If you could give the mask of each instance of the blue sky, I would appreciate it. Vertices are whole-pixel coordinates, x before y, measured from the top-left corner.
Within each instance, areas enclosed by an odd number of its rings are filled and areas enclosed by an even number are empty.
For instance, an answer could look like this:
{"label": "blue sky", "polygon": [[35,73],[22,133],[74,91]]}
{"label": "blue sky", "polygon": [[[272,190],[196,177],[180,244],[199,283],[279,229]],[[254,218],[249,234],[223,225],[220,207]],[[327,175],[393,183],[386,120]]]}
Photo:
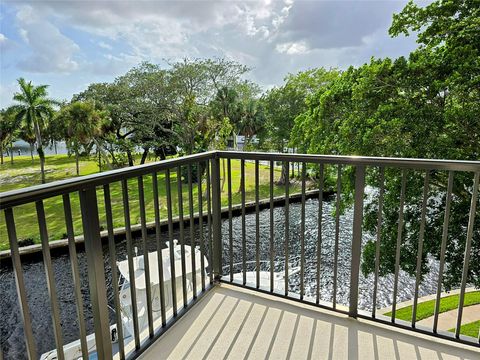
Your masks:
{"label": "blue sky", "polygon": [[1,53],[0,108],[12,103],[11,97],[16,88],[16,79],[23,77],[37,84],[50,84],[49,94],[56,99],[70,99],[72,95],[85,89],[90,83],[110,81],[142,61],[149,61],[167,66],[166,62],[188,57],[226,57],[243,63],[253,68],[248,77],[266,88],[280,84],[286,74],[318,66],[343,68],[368,62],[371,57],[396,57],[407,54],[416,47],[415,39],[402,37],[393,39],[387,35],[392,15],[402,9],[407,1],[342,1],[295,1],[291,0],[273,1],[142,1],[37,0],[33,1],[3,1],[0,5],[0,47]]}

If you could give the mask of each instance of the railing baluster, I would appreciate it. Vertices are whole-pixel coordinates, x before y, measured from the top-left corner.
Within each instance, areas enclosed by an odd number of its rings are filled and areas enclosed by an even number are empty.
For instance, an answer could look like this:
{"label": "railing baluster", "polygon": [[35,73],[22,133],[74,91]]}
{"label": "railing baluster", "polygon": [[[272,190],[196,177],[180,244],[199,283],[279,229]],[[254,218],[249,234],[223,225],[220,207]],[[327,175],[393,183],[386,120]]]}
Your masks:
{"label": "railing baluster", "polygon": [[438,324],[438,318],[440,307],[441,296],[442,288],[443,274],[445,261],[445,257],[446,247],[448,236],[448,230],[450,213],[452,194],[453,185],[454,177],[454,171],[449,172],[446,198],[446,202],[444,218],[442,235],[441,250],[440,249],[439,268],[436,298],[434,316],[433,328],[433,332],[436,333]]}
{"label": "railing baluster", "polygon": [[131,228],[130,211],[129,206],[128,183],[126,178],[121,181],[124,212],[125,227],[126,235],[127,258],[129,273],[130,291],[132,306],[132,313],[134,333],[135,343],[135,348],[138,350],[140,347],[140,339],[139,334],[138,315],[136,291],[135,273],[133,248],[132,239]]}
{"label": "railing baluster", "polygon": [[[118,338],[120,359],[125,359],[124,342],[124,336],[121,312],[121,308],[119,290],[119,284],[117,270],[117,263],[116,248],[113,229],[113,219],[111,201],[110,188],[109,184],[103,185],[104,195],[104,201],[108,235],[108,242],[110,262],[112,278],[112,285],[114,297],[114,301]],[[88,356],[83,355],[84,358],[88,358]]]}
{"label": "railing baluster", "polygon": [[167,202],[168,231],[169,241],[170,268],[170,273],[172,293],[172,306],[173,316],[176,317],[177,315],[177,289],[176,280],[175,257],[175,245],[173,239],[173,224],[172,205],[171,182],[170,169],[166,169],[165,175]]}
{"label": "railing baluster", "polygon": [[32,323],[28,305],[24,277],[19,252],[18,242],[16,232],[14,217],[12,208],[6,208],[4,212],[10,248],[13,270],[15,277],[17,295],[21,314],[23,322],[23,327],[25,338],[26,348],[26,352],[30,360],[37,359],[36,346],[32,328]]}
{"label": "railing baluster", "polygon": [[246,285],[246,270],[247,272],[246,265],[246,229],[245,212],[246,214],[245,205],[245,161],[243,158],[240,165],[241,169],[240,187],[241,195],[241,209],[242,239],[242,263],[243,285]]}
{"label": "railing baluster", "polygon": [[193,300],[197,298],[196,270],[196,262],[195,239],[195,231],[194,208],[193,196],[192,173],[192,165],[188,163],[187,174],[188,179],[189,209],[189,214],[190,220],[189,225],[189,229],[191,252],[192,279]]}
{"label": "railing baluster", "polygon": [[223,253],[221,225],[221,211],[220,176],[220,167],[219,158],[217,156],[211,160],[212,170],[212,206],[213,226],[212,253],[214,278],[215,282],[219,282],[222,276],[222,257]]}
{"label": "railing baluster", "polygon": [[471,246],[473,234],[473,231],[476,213],[477,200],[479,184],[480,172],[476,172],[474,178],[474,182],[472,194],[467,232],[463,266],[462,278],[459,299],[455,336],[458,339],[460,336],[460,332],[462,321],[463,310],[464,302],[465,290],[468,277],[468,271],[470,259]]}
{"label": "railing baluster", "polygon": [[335,221],[335,234],[334,257],[333,284],[333,299],[332,301],[333,305],[333,309],[336,309],[337,289],[338,265],[339,245],[340,223],[340,213],[341,191],[341,184],[342,166],[338,164],[337,173],[337,185],[336,198]]}
{"label": "railing baluster", "polygon": [[63,339],[62,335],[60,313],[58,301],[56,294],[56,288],[51,259],[48,236],[43,201],[37,201],[36,204],[37,217],[39,226],[39,230],[42,246],[42,252],[45,271],[47,282],[47,287],[50,300],[53,326],[56,348],[57,346],[57,356],[60,360],[64,359],[63,346]]}
{"label": "railing baluster", "polygon": [[300,299],[303,300],[304,296],[305,288],[304,284],[305,270],[305,204],[306,198],[305,200],[306,182],[306,165],[303,161],[302,165],[301,182],[301,212],[300,245],[301,249],[300,262]]}
{"label": "railing baluster", "polygon": [[377,222],[377,232],[376,236],[375,253],[375,261],[374,280],[374,284],[372,304],[373,305],[372,312],[372,318],[376,318],[377,296],[379,275],[380,261],[380,245],[382,233],[383,201],[385,186],[385,171],[384,167],[380,167],[379,170],[379,187],[380,185],[378,201]]}
{"label": "railing baluster", "polygon": [[155,171],[152,175],[153,198],[154,200],[155,226],[156,245],[157,253],[159,284],[160,301],[162,322],[162,328],[166,325],[165,293],[164,284],[163,258],[161,242],[160,209],[159,199],[158,184],[158,177]]}
{"label": "railing baluster", "polygon": [[212,217],[211,202],[212,198],[211,191],[211,180],[210,165],[210,161],[206,160],[206,185],[207,185],[206,189],[207,211],[208,242],[210,262],[210,267],[209,265],[210,273],[210,284],[213,284],[214,280],[213,267],[213,255],[212,232]]}
{"label": "railing baluster", "polygon": [[425,174],[423,194],[422,208],[421,213],[421,222],[419,232],[418,248],[417,253],[416,276],[414,300],[412,312],[412,327],[415,328],[418,299],[420,280],[421,282],[421,270],[423,254],[423,246],[425,227],[426,208],[427,204],[428,197],[429,179],[430,172],[427,170]]}
{"label": "railing baluster", "polygon": [[96,351],[100,359],[108,359],[112,358],[112,346],[110,336],[110,330],[108,312],[108,306],[104,265],[103,250],[100,235],[100,231],[97,200],[95,187],[91,187],[79,192],[83,231],[84,236],[85,252],[87,260],[89,287],[94,324]]}
{"label": "railing baluster", "polygon": [[396,246],[395,265],[394,285],[393,294],[393,300],[391,316],[391,322],[395,322],[396,307],[397,303],[398,281],[399,274],[400,268],[400,257],[402,237],[403,230],[404,212],[405,193],[406,187],[406,170],[402,170],[401,190],[399,211],[399,215]]}
{"label": "railing baluster", "polygon": [[205,252],[204,239],[203,216],[203,199],[202,195],[203,177],[202,173],[203,171],[201,163],[197,164],[198,179],[197,183],[198,189],[198,202],[199,224],[199,238],[200,248],[201,258],[200,256],[201,262],[201,283],[202,291],[205,291],[205,265],[204,256]]}
{"label": "railing baluster", "polygon": [[227,181],[228,195],[228,212],[229,234],[229,262],[230,282],[233,282],[234,269],[233,266],[233,233],[232,210],[232,187],[231,164],[231,159],[227,159],[227,170],[228,176]]}
{"label": "railing baluster", "polygon": [[353,231],[352,241],[351,264],[350,291],[349,306],[349,316],[353,317],[357,317],[358,307],[358,289],[360,266],[362,235],[363,213],[364,190],[365,186],[365,166],[361,165],[356,165],[355,184]]}
{"label": "railing baluster", "polygon": [[259,208],[259,162],[257,159],[255,162],[255,219],[256,228],[255,226],[256,242],[255,246],[256,250],[256,288],[258,289],[260,286],[260,253],[259,255],[260,247],[260,231]]}
{"label": "railing baluster", "polygon": [[182,285],[183,295],[183,303],[184,307],[187,307],[188,301],[187,287],[186,278],[186,269],[185,250],[184,227],[183,204],[183,197],[182,174],[182,167],[178,165],[177,170],[177,185],[178,205],[179,227],[180,246],[181,252]]}
{"label": "railing baluster", "polygon": [[322,162],[319,167],[319,187],[318,210],[318,215],[317,252],[316,257],[317,257],[316,280],[317,287],[316,296],[316,304],[318,305],[320,302],[321,277],[320,275],[321,267],[322,230],[323,206],[323,199],[324,177],[324,165]]}
{"label": "railing baluster", "polygon": [[77,255],[74,232],[72,217],[70,198],[68,194],[64,194],[63,196],[64,214],[67,232],[69,253],[74,288],[76,307],[80,336],[80,340],[82,355],[84,358],[88,358],[88,351],[86,339],[86,335],[85,320],[83,308],[83,299],[81,289],[81,281],[79,272]]}
{"label": "railing baluster", "polygon": [[274,182],[274,161],[270,161],[270,292],[274,292],[274,200],[273,198],[274,194],[274,190],[273,186]]}
{"label": "railing baluster", "polygon": [[289,278],[288,274],[289,268],[289,213],[289,184],[290,180],[289,169],[289,163],[288,160],[285,164],[285,241],[284,245],[285,259],[285,270],[284,274],[285,278],[285,296],[288,296],[289,288]]}
{"label": "railing baluster", "polygon": [[150,275],[149,253],[148,248],[147,237],[146,216],[143,175],[137,178],[138,185],[139,203],[140,216],[141,228],[141,232],[143,247],[144,272],[145,286],[146,290],[147,308],[147,316],[148,322],[149,336],[151,339],[154,335],[153,313],[152,310],[152,297]]}

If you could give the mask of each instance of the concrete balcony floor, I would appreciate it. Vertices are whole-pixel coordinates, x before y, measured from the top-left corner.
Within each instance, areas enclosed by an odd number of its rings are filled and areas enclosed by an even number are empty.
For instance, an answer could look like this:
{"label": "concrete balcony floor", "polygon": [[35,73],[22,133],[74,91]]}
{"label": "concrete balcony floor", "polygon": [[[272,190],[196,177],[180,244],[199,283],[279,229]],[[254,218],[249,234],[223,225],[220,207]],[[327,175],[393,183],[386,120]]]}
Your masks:
{"label": "concrete balcony floor", "polygon": [[403,330],[365,320],[355,320],[347,316],[229,285],[223,284],[214,288],[143,354],[139,359],[268,359],[437,359],[441,360],[460,359],[480,359],[480,349],[471,346],[458,344],[429,336]]}

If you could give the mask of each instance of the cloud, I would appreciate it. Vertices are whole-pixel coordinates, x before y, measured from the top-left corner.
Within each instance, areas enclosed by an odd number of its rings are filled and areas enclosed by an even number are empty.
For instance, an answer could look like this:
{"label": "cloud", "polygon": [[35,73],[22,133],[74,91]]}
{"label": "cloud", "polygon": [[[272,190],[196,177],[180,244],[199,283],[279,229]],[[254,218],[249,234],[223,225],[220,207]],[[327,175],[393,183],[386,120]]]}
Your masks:
{"label": "cloud", "polygon": [[[163,64],[165,59],[173,61],[183,57],[225,57],[242,62],[252,68],[249,78],[267,87],[281,83],[286,74],[319,66],[344,68],[368,62],[371,56],[381,57],[407,55],[415,46],[415,37],[390,39],[387,32],[393,13],[400,11],[407,1],[363,1],[359,0],[325,1],[269,1],[153,1],[149,0],[97,1],[62,1],[39,0],[17,5],[9,4],[16,19],[16,32],[26,45],[9,52],[22,71],[27,71],[76,74],[79,82],[109,81],[143,60]],[[11,38],[13,33],[2,29],[2,33]]]}
{"label": "cloud", "polygon": [[102,41],[100,41],[99,43],[98,41],[98,46],[104,49],[108,50],[112,50],[113,47],[110,45]]}
{"label": "cloud", "polygon": [[276,46],[276,50],[281,53],[285,53],[290,55],[299,54],[305,54],[309,52],[309,48],[305,41],[300,41],[298,42],[292,42],[277,44]]}
{"label": "cloud", "polygon": [[23,6],[17,13],[16,19],[22,39],[29,46],[30,54],[21,56],[18,63],[19,68],[26,71],[41,73],[56,72],[68,73],[77,69],[79,64],[74,60],[74,55],[79,49],[78,45],[69,38],[63,35],[56,26],[44,18],[30,6]]}

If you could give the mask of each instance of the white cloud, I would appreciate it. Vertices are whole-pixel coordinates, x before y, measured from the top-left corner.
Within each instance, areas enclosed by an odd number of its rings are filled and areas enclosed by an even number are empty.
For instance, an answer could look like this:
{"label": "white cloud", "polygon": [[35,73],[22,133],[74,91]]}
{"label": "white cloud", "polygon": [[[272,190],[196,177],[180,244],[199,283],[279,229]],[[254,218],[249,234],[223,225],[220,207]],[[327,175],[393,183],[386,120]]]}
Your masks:
{"label": "white cloud", "polygon": [[290,42],[278,44],[276,46],[276,50],[281,53],[285,53],[290,55],[305,54],[309,52],[310,50],[308,46],[305,41],[301,41],[299,42]]}
{"label": "white cloud", "polygon": [[75,53],[79,51],[78,45],[69,38],[63,35],[56,26],[44,18],[30,6],[23,6],[17,13],[16,18],[20,33],[25,43],[28,45],[31,52],[27,55],[22,54],[19,58],[18,66],[22,69],[28,71],[41,73],[52,72],[60,72],[67,73],[76,70],[79,64],[74,59]]}
{"label": "white cloud", "polygon": [[108,50],[112,50],[113,47],[110,45],[102,41],[100,41],[99,43],[98,41],[98,46],[104,49]]}

